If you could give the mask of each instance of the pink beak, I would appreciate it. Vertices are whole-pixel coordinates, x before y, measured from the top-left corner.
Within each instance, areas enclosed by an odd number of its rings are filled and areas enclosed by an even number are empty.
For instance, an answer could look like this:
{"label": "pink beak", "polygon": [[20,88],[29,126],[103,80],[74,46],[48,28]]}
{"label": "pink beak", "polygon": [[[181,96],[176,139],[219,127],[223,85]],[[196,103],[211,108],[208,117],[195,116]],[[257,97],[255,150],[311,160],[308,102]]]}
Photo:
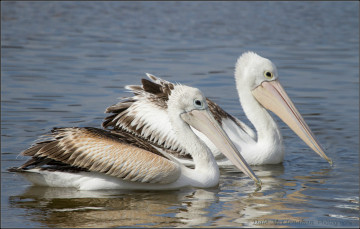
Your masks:
{"label": "pink beak", "polygon": [[259,103],[267,109],[273,112],[281,118],[302,140],[312,149],[319,155],[326,160],[332,165],[332,160],[327,157],[323,149],[306,123],[301,115],[298,111],[293,103],[277,79],[273,81],[264,81],[257,87],[252,91],[253,94]]}

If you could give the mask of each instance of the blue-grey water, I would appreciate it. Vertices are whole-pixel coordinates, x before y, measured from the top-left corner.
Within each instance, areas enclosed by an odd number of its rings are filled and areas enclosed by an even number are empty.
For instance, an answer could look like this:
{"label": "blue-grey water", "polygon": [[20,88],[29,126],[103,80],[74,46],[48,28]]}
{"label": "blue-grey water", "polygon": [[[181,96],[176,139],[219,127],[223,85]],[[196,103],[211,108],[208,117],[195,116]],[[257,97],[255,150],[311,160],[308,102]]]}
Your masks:
{"label": "blue-grey water", "polygon": [[[1,227],[233,227],[359,227],[359,2],[351,2],[13,2],[1,1]],[[129,96],[123,86],[130,84],[138,84],[146,71],[170,81],[197,87],[229,112],[249,124],[240,107],[233,76],[235,62],[240,54],[248,49],[272,60],[277,66],[282,84],[334,163],[332,167],[312,151],[283,123],[278,119],[284,138],[286,154],[283,164],[252,167],[263,182],[263,189],[257,192],[252,182],[236,169],[222,169],[219,186],[211,189],[188,188],[177,191],[141,192],[86,192],[69,189],[34,187],[21,177],[6,171],[8,167],[19,166],[27,159],[18,154],[31,145],[40,135],[48,133],[53,127],[88,126],[100,128],[106,107],[117,102],[119,97]]]}

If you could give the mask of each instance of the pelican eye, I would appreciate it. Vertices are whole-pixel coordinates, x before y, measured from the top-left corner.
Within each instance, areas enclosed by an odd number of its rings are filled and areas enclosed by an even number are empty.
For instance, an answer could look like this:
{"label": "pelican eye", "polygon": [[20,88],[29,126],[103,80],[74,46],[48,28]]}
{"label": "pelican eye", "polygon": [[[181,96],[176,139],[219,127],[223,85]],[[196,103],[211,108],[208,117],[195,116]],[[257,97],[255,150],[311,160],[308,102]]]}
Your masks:
{"label": "pelican eye", "polygon": [[269,71],[265,71],[264,74],[265,78],[270,79],[274,78],[273,77],[273,73]]}
{"label": "pelican eye", "polygon": [[195,106],[198,107],[203,107],[203,104],[201,100],[195,99],[194,102]]}

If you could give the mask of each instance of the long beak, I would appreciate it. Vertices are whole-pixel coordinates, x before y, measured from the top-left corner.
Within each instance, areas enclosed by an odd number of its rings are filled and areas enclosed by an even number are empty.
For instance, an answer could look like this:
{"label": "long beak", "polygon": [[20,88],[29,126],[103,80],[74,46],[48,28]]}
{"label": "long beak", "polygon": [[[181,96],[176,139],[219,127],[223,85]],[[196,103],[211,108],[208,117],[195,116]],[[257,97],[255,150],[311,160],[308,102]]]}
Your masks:
{"label": "long beak", "polygon": [[268,82],[266,81],[259,86],[255,88],[252,92],[258,102],[266,108],[270,110],[280,117],[302,140],[312,149],[319,155],[326,160],[332,165],[332,160],[327,157],[323,149],[308,126],[283,88],[278,80]]}
{"label": "long beak", "polygon": [[258,187],[261,187],[261,181],[257,177],[241,155],[240,153],[225,132],[219,125],[207,109],[205,110],[194,110],[181,114],[181,118],[190,125],[207,136],[222,153],[238,168],[243,172],[249,176],[255,182]]}

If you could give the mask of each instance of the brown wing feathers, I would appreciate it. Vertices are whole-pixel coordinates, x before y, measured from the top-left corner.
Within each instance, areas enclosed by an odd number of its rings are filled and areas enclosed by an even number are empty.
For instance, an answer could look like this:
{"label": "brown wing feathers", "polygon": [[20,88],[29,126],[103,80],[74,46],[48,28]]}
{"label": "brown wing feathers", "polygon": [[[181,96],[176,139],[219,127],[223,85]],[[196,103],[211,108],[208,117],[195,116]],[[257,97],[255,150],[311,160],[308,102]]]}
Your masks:
{"label": "brown wing feathers", "polygon": [[127,133],[122,133],[112,134],[107,131],[95,128],[59,128],[52,131],[53,141],[40,142],[21,153],[26,156],[34,157],[20,168],[32,165],[39,165],[41,161],[47,160],[50,162],[54,161],[62,163],[67,166],[84,170],[99,172],[127,180],[143,182],[150,182],[167,183],[176,180],[179,169],[178,165],[170,161],[150,145],[143,141],[139,140]]}
{"label": "brown wing feathers", "polygon": [[[121,132],[128,132],[146,140],[144,141],[149,141],[154,145],[161,148],[168,153],[176,156],[182,158],[192,159],[191,155],[183,152],[183,150],[179,148],[173,149],[163,143],[158,142],[154,140],[157,133],[151,134],[151,139],[148,140],[148,136],[143,136],[143,133],[148,133],[147,128],[149,128],[149,124],[145,123],[141,118],[140,120],[138,114],[134,113],[134,108],[138,106],[139,100],[149,101],[151,104],[156,105],[162,109],[167,109],[167,102],[172,90],[174,89],[174,84],[150,75],[148,75],[154,82],[144,79],[141,80],[142,86],[136,85],[127,86],[126,88],[131,90],[135,96],[126,98],[122,101],[107,108],[105,113],[113,113],[103,120],[102,126],[106,129],[112,130],[112,133]],[[134,125],[134,120],[137,120]]]}
{"label": "brown wing feathers", "polygon": [[[167,109],[167,103],[169,96],[174,88],[174,84],[156,77],[148,73],[148,77],[155,82],[153,82],[146,79],[141,79],[142,85],[136,85],[128,86],[127,88],[131,89],[135,95],[134,97],[130,97],[125,100],[111,106],[106,109],[105,113],[113,113],[107,117],[106,117],[102,125],[105,128],[110,128],[114,130],[119,130],[124,129],[118,124],[120,123],[127,128],[126,131],[131,131],[141,137],[141,130],[129,124],[136,118],[127,111],[140,99],[139,96],[148,100],[152,103],[157,105],[163,109]],[[243,129],[240,123],[232,116],[226,112],[219,106],[214,102],[207,98],[208,107],[217,122],[222,126],[222,119],[228,118],[235,122],[239,127]]]}
{"label": "brown wing feathers", "polygon": [[[133,92],[137,96],[141,95],[149,100],[155,104],[166,109],[167,107],[167,103],[169,96],[174,88],[174,84],[168,82],[163,80],[157,80],[161,83],[157,84],[146,79],[141,79],[142,85],[140,86],[136,85],[128,86]],[[102,125],[105,128],[119,129],[119,126],[117,124],[120,116],[119,115],[126,111],[129,108],[137,101],[136,97],[126,98],[122,101],[109,107],[105,111],[105,113],[112,113],[110,116],[106,117]],[[130,123],[135,117],[129,117],[129,120],[126,120],[126,123]],[[151,79],[155,80],[153,75]]]}

